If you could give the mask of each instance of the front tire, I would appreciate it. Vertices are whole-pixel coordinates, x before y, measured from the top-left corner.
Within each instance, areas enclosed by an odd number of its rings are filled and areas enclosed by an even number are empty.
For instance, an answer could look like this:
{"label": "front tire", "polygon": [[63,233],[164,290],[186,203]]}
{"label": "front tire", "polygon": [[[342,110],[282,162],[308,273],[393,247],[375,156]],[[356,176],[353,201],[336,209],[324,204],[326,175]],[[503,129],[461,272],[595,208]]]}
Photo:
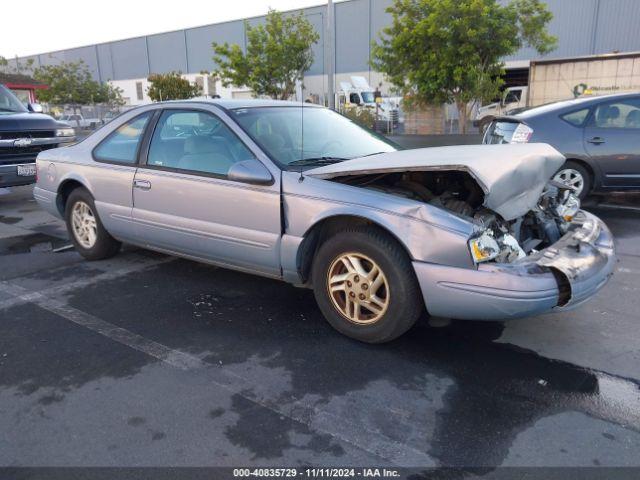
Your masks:
{"label": "front tire", "polygon": [[112,237],[103,226],[98,215],[92,195],[85,188],[76,188],[69,196],[65,206],[65,219],[69,235],[77,251],[88,260],[99,260],[109,258],[117,254],[121,247],[121,243]]}
{"label": "front tire", "polygon": [[325,241],[318,250],[313,263],[312,279],[315,297],[319,307],[328,322],[337,330],[347,336],[368,343],[383,343],[395,339],[411,328],[423,311],[422,296],[409,258],[406,253],[391,236],[376,228],[366,226],[347,229],[337,233]]}

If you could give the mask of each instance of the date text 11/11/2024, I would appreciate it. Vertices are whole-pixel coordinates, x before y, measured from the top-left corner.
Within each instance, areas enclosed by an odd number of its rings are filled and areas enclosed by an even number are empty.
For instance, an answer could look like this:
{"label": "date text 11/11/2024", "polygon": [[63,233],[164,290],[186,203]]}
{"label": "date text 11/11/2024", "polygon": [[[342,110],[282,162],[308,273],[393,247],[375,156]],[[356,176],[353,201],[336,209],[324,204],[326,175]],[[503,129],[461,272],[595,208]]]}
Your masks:
{"label": "date text 11/11/2024", "polygon": [[359,477],[368,478],[390,478],[399,477],[400,473],[395,469],[380,468],[308,468],[301,470],[294,468],[237,468],[233,470],[233,478],[251,477],[256,478],[276,478],[278,477],[291,478],[301,477],[306,478],[355,478]]}

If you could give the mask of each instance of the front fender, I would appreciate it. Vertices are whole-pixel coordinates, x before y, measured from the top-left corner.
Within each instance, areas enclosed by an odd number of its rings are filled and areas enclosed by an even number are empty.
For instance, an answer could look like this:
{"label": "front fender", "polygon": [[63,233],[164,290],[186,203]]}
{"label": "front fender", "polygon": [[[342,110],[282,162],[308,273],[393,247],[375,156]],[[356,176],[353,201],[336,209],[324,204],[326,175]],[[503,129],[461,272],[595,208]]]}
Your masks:
{"label": "front fender", "polygon": [[283,238],[283,269],[287,269],[293,259],[297,258],[297,251],[302,241],[317,224],[331,218],[346,217],[364,218],[392,234],[406,250],[411,258],[415,260],[461,267],[474,268],[467,246],[467,240],[472,235],[474,225],[443,210],[418,202],[382,193],[329,181],[306,177],[300,182],[299,175],[292,172],[283,172],[283,205],[285,224],[285,230]]}

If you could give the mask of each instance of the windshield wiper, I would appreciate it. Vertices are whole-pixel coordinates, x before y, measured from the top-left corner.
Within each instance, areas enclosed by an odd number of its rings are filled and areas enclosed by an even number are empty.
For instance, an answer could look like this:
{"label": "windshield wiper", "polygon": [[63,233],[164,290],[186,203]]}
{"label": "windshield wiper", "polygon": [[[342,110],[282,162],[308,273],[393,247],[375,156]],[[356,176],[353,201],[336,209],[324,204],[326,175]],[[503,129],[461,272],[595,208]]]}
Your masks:
{"label": "windshield wiper", "polygon": [[11,112],[19,112],[18,110],[8,109],[9,108],[0,107],[0,111]]}
{"label": "windshield wiper", "polygon": [[322,165],[338,163],[349,159],[346,158],[325,156],[317,157],[307,158],[296,160],[287,164],[290,166],[293,165],[303,166],[308,165]]}

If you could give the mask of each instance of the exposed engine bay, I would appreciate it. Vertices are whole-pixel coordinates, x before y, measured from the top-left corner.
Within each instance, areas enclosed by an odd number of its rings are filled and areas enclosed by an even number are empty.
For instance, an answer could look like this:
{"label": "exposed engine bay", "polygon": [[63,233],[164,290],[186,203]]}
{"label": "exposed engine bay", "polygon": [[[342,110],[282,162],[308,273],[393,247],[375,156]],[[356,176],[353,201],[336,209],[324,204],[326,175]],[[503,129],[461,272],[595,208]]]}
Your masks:
{"label": "exposed engine bay", "polygon": [[416,171],[355,175],[334,178],[333,181],[359,187],[366,188],[423,202],[442,208],[471,221],[478,226],[478,235],[470,241],[470,250],[475,262],[493,261],[503,263],[510,263],[549,246],[556,242],[567,232],[571,220],[580,208],[580,203],[570,187],[551,181],[547,184],[537,205],[523,216],[507,222],[496,213],[484,207],[484,193],[474,178],[465,171],[446,170],[448,171]]}

